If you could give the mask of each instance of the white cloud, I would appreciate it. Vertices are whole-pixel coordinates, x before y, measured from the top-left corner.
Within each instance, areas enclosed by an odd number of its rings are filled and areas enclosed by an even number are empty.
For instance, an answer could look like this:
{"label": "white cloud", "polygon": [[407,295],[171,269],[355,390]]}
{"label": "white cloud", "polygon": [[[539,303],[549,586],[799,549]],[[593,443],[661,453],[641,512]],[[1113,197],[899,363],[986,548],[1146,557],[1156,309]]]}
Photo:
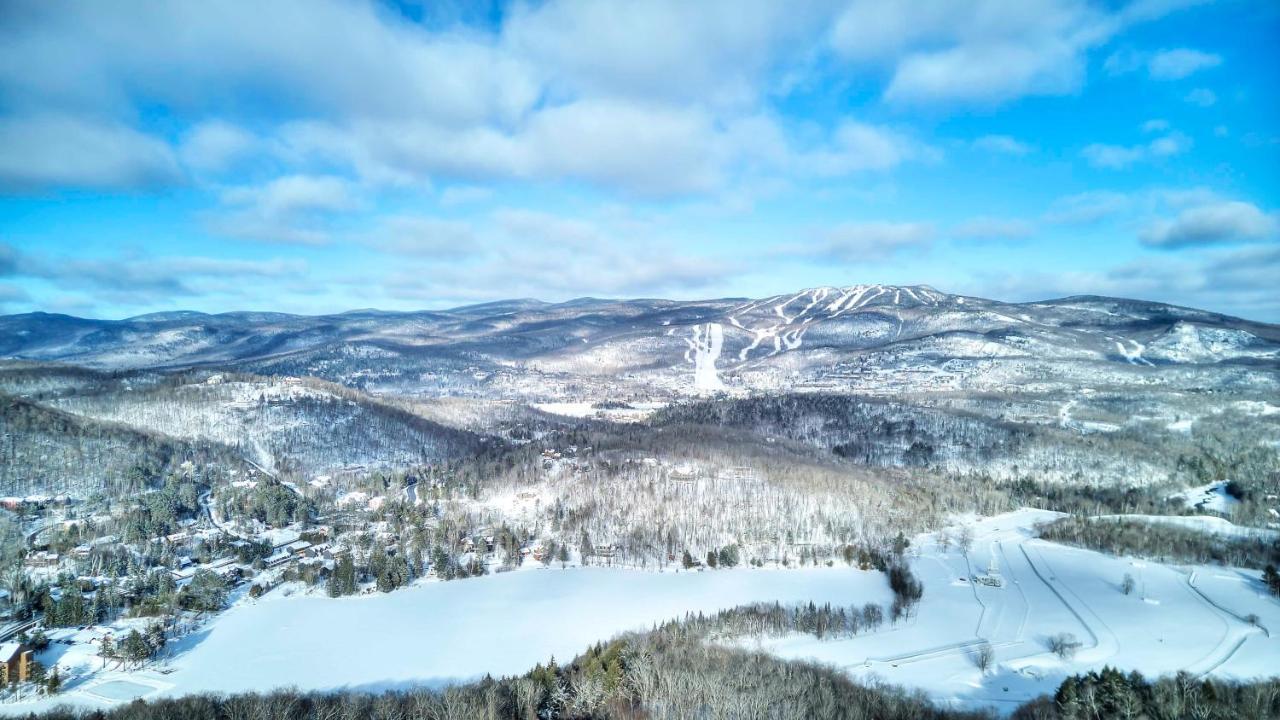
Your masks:
{"label": "white cloud", "polygon": [[569,287],[573,295],[627,296],[684,293],[712,286],[744,271],[741,258],[703,256],[662,241],[648,224],[627,216],[577,217],[523,209],[499,209],[480,221],[448,224],[449,232],[475,235],[477,252],[457,265],[432,265],[428,271],[407,267],[388,277],[385,287],[394,298],[439,301],[445,299],[462,302],[526,296],[566,300]]}
{"label": "white cloud", "polygon": [[665,0],[637,3],[602,3],[569,0],[516,7],[503,29],[504,45],[548,73],[552,89],[601,97],[621,96],[648,101],[691,102],[738,105],[753,103],[761,91],[767,69],[785,57],[796,58],[829,15],[829,3],[788,4],[766,0],[706,0],[699,2]]}
{"label": "white cloud", "polygon": [[1035,225],[1029,221],[1015,218],[1004,218],[985,216],[979,216],[958,223],[951,228],[951,234],[957,238],[971,240],[1021,240],[1031,237],[1035,232]]}
{"label": "white cloud", "polygon": [[145,23],[116,7],[92,3],[57,10],[33,4],[13,11],[0,34],[0,84],[9,92],[9,103],[105,108],[127,106],[139,93],[179,111],[198,113],[221,110],[229,98],[268,98],[280,108],[301,114],[355,112],[396,116],[411,115],[444,123],[462,124],[518,117],[536,102],[540,88],[532,67],[482,39],[444,32],[433,34],[378,9],[374,4],[319,0],[258,3],[246,0],[206,3],[195,0],[177,0],[148,7]]}
{"label": "white cloud", "polygon": [[1114,52],[1106,60],[1103,67],[1109,74],[1118,75],[1129,73],[1144,69],[1152,79],[1162,81],[1181,80],[1201,70],[1216,67],[1222,63],[1222,58],[1218,55],[1187,48],[1180,48],[1152,52],[1138,51],[1128,47]]}
{"label": "white cloud", "polygon": [[308,266],[304,261],[291,259],[250,260],[213,258],[196,256],[165,256],[65,257],[28,252],[0,243],[0,260],[10,267],[0,275],[30,278],[46,281],[61,289],[87,290],[165,298],[175,295],[189,296],[199,294],[203,285],[229,278],[239,282],[248,277],[286,278],[304,275]]}
{"label": "white cloud", "polygon": [[1186,102],[1205,108],[1213,106],[1217,101],[1217,97],[1214,92],[1206,88],[1196,88],[1187,94],[1184,98]]}
{"label": "white cloud", "polygon": [[838,224],[819,233],[819,239],[814,242],[781,246],[775,249],[775,254],[784,257],[846,263],[882,261],[908,251],[923,251],[931,247],[937,231],[931,223],[914,222],[860,221]]}
{"label": "white cloud", "polygon": [[1110,12],[1082,0],[982,0],[975,2],[886,3],[875,0],[853,0],[834,25],[830,39],[835,50],[850,62],[890,67],[891,80],[884,97],[899,102],[999,102],[1029,95],[1058,95],[1077,91],[1085,77],[1085,53],[1105,42],[1127,25],[1147,21],[1176,9],[1173,5],[1147,7],[1141,12]]}
{"label": "white cloud", "polygon": [[1147,157],[1148,150],[1146,146],[1120,146],[1094,143],[1084,148],[1082,154],[1090,164],[1096,167],[1115,169],[1124,168]]}
{"label": "white cloud", "polygon": [[1118,214],[1130,208],[1133,202],[1126,194],[1106,191],[1091,191],[1057,198],[1043,215],[1043,220],[1048,223],[1070,225],[1085,225],[1095,223]]}
{"label": "white cloud", "polygon": [[1097,143],[1086,146],[1081,153],[1089,163],[1096,167],[1110,169],[1123,169],[1131,165],[1148,160],[1173,156],[1187,151],[1192,145],[1191,139],[1182,133],[1173,132],[1144,144],[1129,146],[1122,146]]}
{"label": "white cloud", "polygon": [[277,178],[259,186],[230,188],[222,192],[222,209],[208,215],[207,224],[213,232],[230,237],[273,243],[320,245],[331,241],[325,223],[332,215],[361,208],[361,203],[349,181],[333,176],[290,175]]}
{"label": "white cloud", "polygon": [[441,193],[439,200],[440,205],[444,207],[451,207],[486,201],[493,195],[492,189],[484,187],[464,185],[446,187]]}
{"label": "white cloud", "polygon": [[260,141],[251,133],[233,124],[219,120],[209,120],[198,123],[185,133],[179,148],[179,156],[185,166],[197,171],[219,173],[228,170],[251,153],[260,148]]}
{"label": "white cloud", "polygon": [[1222,63],[1222,58],[1218,55],[1185,48],[1160,51],[1151,56],[1147,63],[1148,71],[1151,77],[1158,80],[1176,80],[1184,78],[1200,70],[1215,67]]}
{"label": "white cloud", "polygon": [[1170,129],[1170,125],[1166,120],[1160,119],[1154,119],[1144,122],[1141,128],[1144,133],[1163,132]]}
{"label": "white cloud", "polygon": [[265,215],[282,216],[312,211],[340,211],[352,209],[358,205],[349,182],[339,177],[323,176],[291,175],[277,178],[260,187],[234,188],[223,193],[223,202],[230,205],[252,205]]}
{"label": "white cloud", "polygon": [[72,186],[108,190],[130,190],[178,182],[182,179],[179,166],[169,147],[162,141],[116,123],[99,123],[67,115],[40,114],[0,118],[0,188],[21,192],[36,191],[43,188]]}
{"label": "white cloud", "polygon": [[481,252],[481,240],[472,224],[465,221],[443,219],[423,216],[397,215],[381,219],[379,229],[371,239],[372,243],[384,251],[442,260],[454,260],[476,256]]}
{"label": "white cloud", "polygon": [[1160,219],[1152,222],[1142,231],[1140,238],[1144,245],[1168,249],[1241,242],[1269,240],[1275,238],[1278,226],[1276,218],[1263,212],[1255,205],[1240,201],[1218,201],[1185,209],[1172,219]]}
{"label": "white cloud", "polygon": [[812,151],[796,153],[795,159],[802,167],[815,174],[825,176],[836,176],[868,170],[888,170],[909,161],[921,160],[932,161],[939,157],[938,151],[904,134],[888,128],[852,121],[844,121],[836,130],[832,139],[825,147]]}
{"label": "white cloud", "polygon": [[1280,320],[1280,296],[1275,291],[1275,277],[1280,276],[1280,247],[1268,246],[1209,249],[1193,255],[1149,256],[1117,266],[1088,271],[1055,271],[1003,273],[998,271],[982,273],[971,282],[962,285],[962,291],[982,296],[1018,301],[1038,300],[1083,294],[1143,299],[1212,310],[1272,322]]}
{"label": "white cloud", "polygon": [[1018,156],[1022,156],[1028,154],[1034,150],[1033,146],[1007,135],[987,135],[973,140],[973,145],[980,149],[995,153]]}

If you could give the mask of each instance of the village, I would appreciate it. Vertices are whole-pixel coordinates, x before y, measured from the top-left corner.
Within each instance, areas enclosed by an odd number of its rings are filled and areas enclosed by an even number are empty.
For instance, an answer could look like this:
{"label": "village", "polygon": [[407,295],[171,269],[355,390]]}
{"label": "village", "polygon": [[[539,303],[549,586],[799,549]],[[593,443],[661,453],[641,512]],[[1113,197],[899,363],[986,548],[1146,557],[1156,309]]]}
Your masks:
{"label": "village", "polygon": [[[88,682],[104,669],[125,670],[145,666],[163,669],[173,652],[173,642],[196,633],[219,612],[238,602],[253,602],[276,589],[332,596],[385,592],[419,581],[456,579],[521,568],[613,563],[617,548],[610,542],[563,543],[550,539],[540,492],[529,488],[487,501],[494,504],[465,524],[439,514],[441,499],[457,495],[446,478],[406,472],[393,483],[360,465],[301,482],[280,481],[264,469],[251,466],[219,477],[216,490],[188,463],[181,475],[125,501],[38,495],[0,498],[0,519],[22,539],[9,552],[0,582],[0,702],[62,692]],[[567,447],[542,450],[542,470],[571,473],[590,448]],[[474,509],[482,504],[457,498],[447,501]],[[692,481],[678,470],[671,475],[678,485]]]}

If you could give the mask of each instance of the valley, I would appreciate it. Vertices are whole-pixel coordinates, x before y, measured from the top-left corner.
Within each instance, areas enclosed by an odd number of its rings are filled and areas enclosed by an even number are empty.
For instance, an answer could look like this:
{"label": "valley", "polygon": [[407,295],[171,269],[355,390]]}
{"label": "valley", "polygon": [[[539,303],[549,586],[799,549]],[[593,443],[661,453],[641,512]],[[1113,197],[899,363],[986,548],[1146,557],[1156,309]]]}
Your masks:
{"label": "valley", "polygon": [[454,691],[626,637],[648,644],[669,634],[726,653],[763,653],[774,662],[815,662],[851,682],[914,689],[947,711],[1010,714],[1075,678],[1112,669],[1244,684],[1270,671],[1278,606],[1267,570],[1280,556],[1280,329],[1183,308],[1099,297],[1013,305],[915,287],[849,286],[750,300],[513,302],[426,313],[163,315],[114,322],[8,315],[0,370],[3,564],[9,632],[59,677],[56,697],[16,688],[0,704],[0,713],[22,714],[61,704],[108,711],[126,702],[295,687],[304,692]]}

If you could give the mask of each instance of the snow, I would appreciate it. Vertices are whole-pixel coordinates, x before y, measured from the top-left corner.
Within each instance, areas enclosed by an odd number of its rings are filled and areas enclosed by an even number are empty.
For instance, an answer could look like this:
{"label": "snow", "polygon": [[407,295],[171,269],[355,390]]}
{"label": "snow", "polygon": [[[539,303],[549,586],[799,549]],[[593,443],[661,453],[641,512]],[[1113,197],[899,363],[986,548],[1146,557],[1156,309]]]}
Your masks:
{"label": "snow", "polygon": [[1170,497],[1182,499],[1188,507],[1223,513],[1228,513],[1240,502],[1226,492],[1227,481],[1219,481],[1196,487],[1175,494]]}
{"label": "snow", "polygon": [[[793,658],[810,658],[835,665],[860,678],[874,677],[920,689],[940,702],[1008,711],[1018,702],[1054,690],[1064,676],[1109,665],[1154,676],[1185,670],[1195,675],[1248,678],[1271,673],[1280,647],[1280,607],[1264,594],[1256,572],[1217,567],[1180,568],[1093,552],[1033,539],[1033,524],[1061,516],[1047,511],[1025,510],[969,522],[975,541],[967,559],[953,545],[944,552],[931,534],[913,539],[911,564],[925,585],[924,599],[910,620],[849,639],[821,640],[808,636],[730,641]],[[663,573],[595,568],[552,569],[532,568],[463,581],[422,583],[393,593],[339,599],[275,592],[258,601],[244,600],[193,635],[172,643],[177,652],[164,670],[96,673],[73,686],[57,700],[94,708],[136,691],[151,696],[207,691],[231,692],[294,685],[302,689],[358,688],[372,690],[467,680],[484,674],[518,674],[553,655],[563,662],[597,641],[670,618],[758,601],[834,603],[845,606],[889,602],[888,586],[881,574],[840,567],[798,570],[756,569]],[[1047,651],[1048,636],[1071,632],[1081,644],[1073,658],[1063,659]],[[969,655],[984,640],[995,650],[995,666],[985,677],[974,666]],[[999,587],[975,583],[972,578],[990,573],[1000,578]],[[1135,592],[1125,596],[1119,586],[1126,573],[1135,578]],[[0,713],[32,711],[34,703],[0,706]],[[1208,518],[1184,518],[1210,527],[1233,528]],[[85,645],[85,663],[94,664],[91,645]],[[1257,614],[1259,627],[1244,619]],[[108,685],[121,680],[140,686]]]}
{"label": "snow", "polygon": [[148,695],[158,689],[154,686],[141,684],[130,680],[114,679],[84,688],[83,692],[106,701],[127,701]]}
{"label": "snow", "polygon": [[694,353],[695,373],[695,387],[700,390],[712,391],[724,389],[724,385],[717,374],[715,364],[721,353],[723,341],[723,325],[713,322],[705,324],[705,334],[702,326],[695,327],[693,339],[687,341]]}
{"label": "snow", "polygon": [[1126,514],[1098,516],[1103,519],[1130,520],[1134,521],[1175,526],[1206,533],[1236,538],[1248,538],[1252,537],[1272,539],[1280,536],[1280,531],[1268,529],[1255,528],[1237,525],[1225,519],[1215,516],[1176,516]]}
{"label": "snow", "polygon": [[[282,597],[278,590],[257,601],[242,601],[191,636],[171,643],[177,653],[163,675],[153,669],[129,673],[107,673],[59,696],[56,702],[91,707],[103,707],[103,697],[89,687],[102,679],[118,679],[158,688],[153,694],[176,695],[204,691],[234,692],[292,685],[302,689],[356,688],[374,690],[417,684],[437,685],[491,675],[522,673],[553,656],[564,662],[598,641],[628,630],[642,630],[690,611],[708,612],[749,602],[889,603],[891,598],[884,575],[841,567],[787,570],[753,569],[662,573],[596,568],[530,569],[459,581],[424,583],[392,593],[335,599],[315,595]],[[32,712],[37,703],[0,705],[0,714]]]}
{"label": "snow", "polygon": [[[804,635],[750,643],[789,658],[810,658],[845,668],[856,677],[877,677],[923,690],[934,699],[964,707],[992,706],[1007,712],[1017,703],[1054,690],[1066,675],[1111,666],[1155,676],[1180,671],[1244,679],[1274,673],[1274,660],[1280,653],[1280,640],[1242,620],[1252,612],[1280,626],[1275,603],[1256,591],[1256,581],[1219,581],[1217,576],[1236,572],[1219,568],[1199,568],[1189,572],[1167,566],[1110,556],[1029,538],[1029,524],[1055,515],[1038,511],[1023,511],[974,523],[975,543],[968,562],[954,547],[946,555],[929,543],[912,567],[925,584],[925,595],[914,619],[898,627],[848,640],[820,641]],[[1072,633],[1082,645],[1072,659],[1063,660],[1048,651],[1045,639],[1060,632]],[[968,656],[981,641],[989,641],[995,652],[995,668],[983,677]],[[993,558],[1005,583],[1000,588],[960,580],[986,568]],[[1118,588],[1126,572],[1134,576],[1138,589],[1127,597]],[[1221,595],[1226,611],[1209,601],[1202,593]]]}
{"label": "snow", "polygon": [[545,403],[534,403],[533,407],[544,412],[568,417],[583,418],[594,415],[595,409],[592,402],[547,402]]}
{"label": "snow", "polygon": [[1139,365],[1152,365],[1151,362],[1143,357],[1143,352],[1145,348],[1142,344],[1135,340],[1130,339],[1129,342],[1133,345],[1133,349],[1129,349],[1120,341],[1114,341],[1118,351],[1130,364]]}
{"label": "snow", "polygon": [[629,407],[613,407],[601,408],[590,402],[543,402],[532,403],[532,407],[545,412],[566,417],[581,418],[600,418],[618,422],[640,422],[646,419],[655,411],[666,406],[664,402],[636,402],[628,403]]}
{"label": "snow", "polygon": [[1150,346],[1149,351],[1152,356],[1178,363],[1200,363],[1213,362],[1229,357],[1266,354],[1253,352],[1248,349],[1259,338],[1245,331],[1225,328],[1205,327],[1180,320],[1175,326]]}

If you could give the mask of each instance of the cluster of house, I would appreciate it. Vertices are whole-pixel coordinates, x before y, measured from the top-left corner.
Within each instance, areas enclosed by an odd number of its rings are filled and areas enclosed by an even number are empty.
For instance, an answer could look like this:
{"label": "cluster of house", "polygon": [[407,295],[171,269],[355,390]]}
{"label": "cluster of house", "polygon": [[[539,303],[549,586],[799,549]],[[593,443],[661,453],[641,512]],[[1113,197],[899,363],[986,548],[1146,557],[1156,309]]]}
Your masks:
{"label": "cluster of house", "polygon": [[282,566],[292,561],[297,561],[304,564],[320,564],[338,559],[350,551],[346,546],[327,542],[314,543],[300,539],[289,543],[275,547],[271,555],[265,558],[265,563],[268,568],[274,568]]}
{"label": "cluster of house", "polygon": [[58,568],[61,562],[61,558],[58,553],[47,550],[39,550],[28,554],[24,560],[24,564],[27,569],[34,570],[54,568]]}
{"label": "cluster of house", "polygon": [[66,495],[29,495],[27,496],[8,496],[0,497],[0,507],[10,511],[29,510],[37,510],[50,505],[66,505],[72,500]]}

